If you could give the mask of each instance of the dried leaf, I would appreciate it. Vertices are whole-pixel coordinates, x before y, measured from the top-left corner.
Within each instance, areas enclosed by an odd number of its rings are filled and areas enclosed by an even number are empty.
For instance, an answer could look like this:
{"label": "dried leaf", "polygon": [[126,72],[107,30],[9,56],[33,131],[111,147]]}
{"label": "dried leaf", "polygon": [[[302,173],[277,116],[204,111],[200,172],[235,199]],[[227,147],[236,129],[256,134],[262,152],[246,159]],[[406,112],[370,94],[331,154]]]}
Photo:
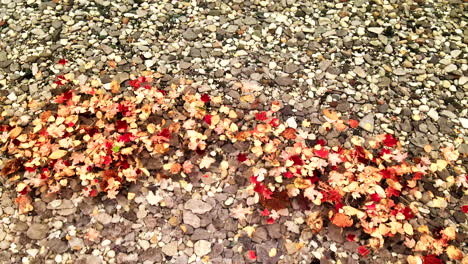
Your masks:
{"label": "dried leaf", "polygon": [[348,216],[342,213],[337,213],[333,215],[332,219],[331,219],[333,224],[339,227],[349,227],[353,225],[353,220]]}
{"label": "dried leaf", "polygon": [[296,134],[296,130],[293,128],[289,127],[285,129],[281,134],[284,138],[294,140],[292,139],[296,139],[297,135]]}
{"label": "dried leaf", "polygon": [[323,219],[321,216],[319,211],[315,211],[310,214],[309,215],[307,219],[307,224],[313,231],[318,233],[319,232],[322,230],[323,226]]}
{"label": "dried leaf", "polygon": [[403,228],[406,234],[411,235],[413,235],[413,229],[412,225],[408,223],[404,223]]}
{"label": "dried leaf", "polygon": [[15,202],[18,204],[19,208],[19,212],[22,214],[29,212],[33,210],[32,201],[31,197],[28,195],[21,195],[15,199]]}
{"label": "dried leaf", "polygon": [[459,260],[463,259],[463,254],[461,250],[456,247],[452,245],[449,245],[446,249],[447,256],[452,260]]}
{"label": "dried leaf", "polygon": [[325,109],[324,108],[323,113],[325,116],[327,118],[333,121],[335,121],[339,119],[339,114],[336,112],[332,110]]}
{"label": "dried leaf", "polygon": [[286,190],[285,191],[275,192],[271,195],[271,199],[266,199],[265,197],[261,196],[260,198],[260,202],[265,208],[278,211],[282,209],[287,208],[290,204],[290,200]]}
{"label": "dried leaf", "polygon": [[67,154],[67,151],[59,149],[60,150],[57,150],[50,154],[49,158],[52,159],[59,159],[63,157]]}
{"label": "dried leaf", "polygon": [[0,173],[0,176],[7,176],[16,172],[21,168],[22,164],[20,160],[21,159],[11,159],[13,160],[8,160],[5,164]]}
{"label": "dried leaf", "polygon": [[16,127],[12,129],[9,134],[10,139],[13,139],[20,135],[21,131],[22,133],[23,128],[21,127]]}

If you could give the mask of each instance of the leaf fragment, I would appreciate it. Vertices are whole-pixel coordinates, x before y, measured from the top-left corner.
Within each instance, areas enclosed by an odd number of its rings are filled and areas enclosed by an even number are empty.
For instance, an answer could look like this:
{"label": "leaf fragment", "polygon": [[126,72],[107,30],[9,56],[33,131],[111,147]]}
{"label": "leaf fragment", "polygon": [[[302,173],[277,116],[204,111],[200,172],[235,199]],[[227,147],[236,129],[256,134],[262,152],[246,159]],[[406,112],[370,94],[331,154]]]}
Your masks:
{"label": "leaf fragment", "polygon": [[59,159],[63,157],[67,154],[67,151],[59,149],[60,150],[57,150],[50,154],[49,158],[52,159]]}

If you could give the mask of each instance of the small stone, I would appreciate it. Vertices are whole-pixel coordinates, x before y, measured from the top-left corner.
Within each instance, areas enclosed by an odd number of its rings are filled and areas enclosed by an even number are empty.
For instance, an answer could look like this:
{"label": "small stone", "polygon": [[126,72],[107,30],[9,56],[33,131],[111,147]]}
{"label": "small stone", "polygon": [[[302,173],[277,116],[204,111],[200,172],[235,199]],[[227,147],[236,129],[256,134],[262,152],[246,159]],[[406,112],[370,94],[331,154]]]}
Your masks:
{"label": "small stone", "polygon": [[287,73],[291,73],[289,74],[296,72],[299,68],[296,64],[290,63],[288,64],[284,67],[284,71]]}
{"label": "small stone", "polygon": [[209,241],[205,240],[198,240],[194,245],[194,251],[197,256],[204,256],[210,253],[211,251],[211,244]]}
{"label": "small stone", "polygon": [[16,101],[17,99],[17,97],[15,93],[13,92],[12,92],[6,97],[11,101]]}
{"label": "small stone", "polygon": [[371,32],[377,34],[381,34],[384,30],[384,28],[382,27],[370,27],[368,28],[367,28],[369,32]]}
{"label": "small stone", "polygon": [[427,115],[435,121],[437,121],[439,119],[439,115],[437,111],[434,109],[430,109],[427,113]]}
{"label": "small stone", "polygon": [[291,78],[287,77],[279,77],[275,79],[275,81],[278,85],[283,86],[289,86],[293,84],[293,80]]}
{"label": "small stone", "polygon": [[366,73],[362,68],[358,66],[356,67],[355,67],[353,71],[355,72],[353,73],[356,73],[359,77],[364,78],[368,75]]}
{"label": "small stone", "polygon": [[192,41],[190,40],[195,40],[197,38],[197,34],[191,29],[189,29],[183,33],[182,36],[183,37],[187,40]]}
{"label": "small stone", "polygon": [[468,119],[466,118],[459,118],[460,124],[461,122],[462,127],[468,129]]}
{"label": "small stone", "polygon": [[39,250],[34,248],[35,249],[29,249],[25,251],[30,255],[30,256],[34,258],[38,254]]}
{"label": "small stone", "polygon": [[203,214],[211,210],[213,207],[209,204],[200,200],[196,199],[189,199],[185,204],[184,208],[191,211],[196,214]]}
{"label": "small stone", "polygon": [[296,129],[297,127],[297,123],[294,117],[289,117],[286,121],[286,122],[289,128],[290,127]]}
{"label": "small stone", "polygon": [[448,73],[451,72],[455,71],[459,68],[454,64],[451,64],[447,65],[444,69],[444,71]]}
{"label": "small stone", "polygon": [[162,252],[166,255],[169,256],[173,256],[177,255],[178,248],[177,241],[173,241],[169,243],[164,245],[162,248]]}
{"label": "small stone", "polygon": [[404,75],[407,73],[405,69],[401,68],[398,68],[393,71],[394,74],[399,76]]}
{"label": "small stone", "polygon": [[42,239],[46,237],[49,230],[49,227],[47,226],[48,225],[35,223],[36,224],[32,224],[27,231],[26,234],[30,239],[38,240]]}
{"label": "small stone", "polygon": [[183,223],[191,226],[195,228],[199,228],[200,226],[201,221],[199,217],[190,211],[184,211],[183,214]]}
{"label": "small stone", "polygon": [[459,80],[459,85],[463,85],[467,83],[468,81],[468,77],[466,76],[461,76]]}
{"label": "small stone", "polygon": [[419,105],[419,111],[424,112],[428,112],[430,110],[429,106],[425,105],[421,105],[420,107]]}
{"label": "small stone", "polygon": [[103,212],[99,213],[95,216],[94,217],[97,221],[104,225],[106,225],[110,223],[111,223],[112,218],[113,217],[106,213],[101,213]]}
{"label": "small stone", "polygon": [[365,130],[369,132],[373,132],[374,128],[374,114],[370,113],[360,120],[362,121],[359,122],[359,126]]}

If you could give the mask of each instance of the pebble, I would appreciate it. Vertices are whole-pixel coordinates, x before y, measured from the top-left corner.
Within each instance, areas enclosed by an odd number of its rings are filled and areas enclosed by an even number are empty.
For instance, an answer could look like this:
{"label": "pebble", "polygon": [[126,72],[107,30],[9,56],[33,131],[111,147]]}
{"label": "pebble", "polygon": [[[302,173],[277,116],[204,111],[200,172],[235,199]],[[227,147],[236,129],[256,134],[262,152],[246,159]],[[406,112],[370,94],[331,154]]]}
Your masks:
{"label": "pebble", "polygon": [[196,214],[203,214],[210,211],[213,207],[209,204],[200,200],[196,199],[189,199],[185,204],[184,208],[191,211]]}
{"label": "pebble", "polygon": [[199,217],[193,213],[189,211],[184,211],[183,214],[183,223],[191,226],[194,228],[199,228],[200,226],[201,221]]}
{"label": "pebble", "polygon": [[34,240],[38,240],[42,239],[46,237],[49,230],[49,228],[48,226],[44,224],[35,223],[30,225],[26,233],[26,234],[29,238]]}
{"label": "pebble", "polygon": [[211,244],[209,241],[205,240],[200,240],[194,243],[194,251],[196,255],[200,257],[209,254],[211,251]]}
{"label": "pebble", "polygon": [[460,124],[461,122],[462,127],[468,129],[468,119],[466,118],[459,118]]}
{"label": "pebble", "polygon": [[435,121],[438,121],[439,117],[439,113],[434,109],[430,109],[427,113],[427,115]]}
{"label": "pebble", "polygon": [[444,69],[445,72],[449,73],[457,70],[459,68],[454,64],[451,64],[447,65]]}
{"label": "pebble", "polygon": [[294,117],[290,117],[286,120],[286,125],[287,123],[288,127],[292,128],[297,129],[298,126],[296,121]]}
{"label": "pebble", "polygon": [[176,241],[172,241],[172,242],[165,244],[161,249],[164,254],[168,256],[176,256],[178,251],[178,243]]}
{"label": "pebble", "polygon": [[369,31],[376,34],[382,34],[384,30],[384,28],[380,27],[369,27],[367,28],[368,30]]}
{"label": "pebble", "polygon": [[365,116],[360,120],[359,125],[360,127],[369,132],[373,132],[374,128],[374,114],[370,113]]}

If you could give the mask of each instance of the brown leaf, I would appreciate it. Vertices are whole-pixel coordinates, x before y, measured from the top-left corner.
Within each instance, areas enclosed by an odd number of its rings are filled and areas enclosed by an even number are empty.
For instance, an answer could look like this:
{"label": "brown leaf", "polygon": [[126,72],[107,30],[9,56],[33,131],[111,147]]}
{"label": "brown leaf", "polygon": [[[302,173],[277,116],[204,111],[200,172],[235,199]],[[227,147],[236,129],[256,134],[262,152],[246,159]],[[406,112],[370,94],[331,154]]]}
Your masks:
{"label": "brown leaf", "polygon": [[461,260],[463,258],[463,254],[460,249],[452,245],[449,245],[446,250],[447,256],[452,260]]}
{"label": "brown leaf", "polygon": [[313,231],[318,233],[319,232],[322,230],[323,226],[323,220],[321,216],[319,211],[315,211],[310,214],[309,215],[307,219],[307,224]]}
{"label": "brown leaf", "polygon": [[52,159],[59,159],[66,155],[67,153],[67,151],[59,149],[60,150],[57,150],[50,154],[49,158]]}
{"label": "brown leaf", "polygon": [[19,212],[22,214],[26,213],[33,210],[32,201],[31,197],[28,195],[22,195],[18,197],[17,197],[15,201],[18,205],[19,207]]}
{"label": "brown leaf", "polygon": [[289,195],[288,197],[287,191],[283,191],[279,192],[275,192],[271,195],[271,199],[267,199],[261,195],[260,202],[264,207],[268,209],[272,209],[277,211],[288,207],[290,204]]}
{"label": "brown leaf", "polygon": [[352,226],[353,222],[353,220],[348,216],[342,213],[335,213],[337,214],[333,215],[332,220],[331,218],[333,224],[339,227],[348,227]]}
{"label": "brown leaf", "polygon": [[288,139],[292,139],[290,140],[296,139],[297,135],[296,134],[296,130],[293,128],[286,128],[282,133],[281,135],[285,138]]}
{"label": "brown leaf", "polygon": [[21,127],[16,127],[12,129],[9,134],[10,139],[13,139],[20,135],[21,131],[22,133],[23,128]]}
{"label": "brown leaf", "polygon": [[14,173],[19,170],[22,166],[21,161],[18,159],[13,159],[8,161],[7,161],[4,166],[0,173],[0,176],[7,176]]}

